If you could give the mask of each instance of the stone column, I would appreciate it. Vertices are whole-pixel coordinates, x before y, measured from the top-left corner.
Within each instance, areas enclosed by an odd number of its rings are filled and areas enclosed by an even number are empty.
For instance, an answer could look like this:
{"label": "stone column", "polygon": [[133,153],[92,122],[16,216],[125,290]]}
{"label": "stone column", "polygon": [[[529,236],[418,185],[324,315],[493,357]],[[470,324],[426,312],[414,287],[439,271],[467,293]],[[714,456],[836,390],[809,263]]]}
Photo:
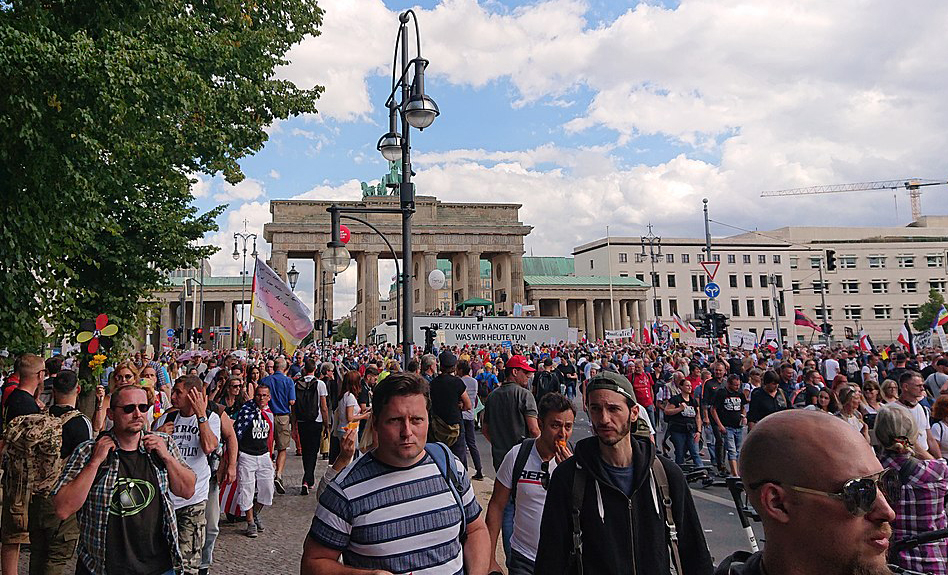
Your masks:
{"label": "stone column", "polygon": [[[451,287],[452,289],[450,310],[455,310],[458,304],[469,298],[468,274],[471,272],[468,268],[468,258],[466,254],[462,253],[456,253],[451,255],[452,270]],[[460,292],[457,297],[453,294]]]}
{"label": "stone column", "polygon": [[510,254],[510,260],[509,273],[511,288],[510,296],[508,296],[508,300],[510,300],[514,303],[518,302],[523,303],[525,298],[524,292],[525,290],[523,274],[523,269],[522,252]]}
{"label": "stone column", "polygon": [[603,319],[604,309],[604,305],[600,303],[597,307],[595,300],[593,304],[594,316],[594,329],[595,339],[599,339],[603,338],[604,323]]}
{"label": "stone column", "polygon": [[589,341],[595,340],[595,325],[594,304],[594,300],[591,298],[586,298],[584,305],[585,320],[583,326],[586,336]]}
{"label": "stone column", "polygon": [[513,308],[513,303],[511,291],[510,273],[511,269],[510,264],[512,256],[508,253],[500,253],[491,258],[492,287],[493,291],[490,298],[493,301],[498,302],[498,291],[502,290],[505,295],[506,300],[495,305],[495,310],[499,312],[503,310],[509,313]]}
{"label": "stone column", "polygon": [[562,298],[558,300],[559,302],[559,316],[561,317],[568,318],[568,311],[567,300],[564,298]]}
{"label": "stone column", "polygon": [[425,295],[423,303],[423,310],[426,312],[432,312],[438,309],[439,302],[438,291],[430,288],[427,284],[427,275],[437,268],[437,252],[424,252],[424,262],[425,274],[424,278],[420,278],[419,281],[425,283]]}
{"label": "stone column", "polygon": [[639,324],[637,326],[638,331],[644,330],[645,326],[647,322],[646,307],[646,303],[644,297],[643,299],[637,300],[636,303],[638,314],[638,320]]}
{"label": "stone column", "polygon": [[629,318],[628,316],[629,300],[619,300],[619,312],[620,328],[625,329],[629,328]]}
{"label": "stone column", "polygon": [[[412,270],[413,285],[412,304],[413,312],[425,312],[426,293],[430,288],[427,281],[427,276],[430,270],[427,270],[426,263],[423,252],[412,252],[412,263],[414,270]],[[419,295],[415,299],[415,293]]]}
{"label": "stone column", "polygon": [[379,282],[378,258],[379,254],[376,252],[369,252],[365,254],[365,277],[363,297],[366,319],[365,319],[367,334],[376,326],[380,323]]}
{"label": "stone column", "polygon": [[360,252],[355,257],[357,268],[357,283],[356,312],[356,327],[357,339],[360,344],[364,344],[366,341],[367,330],[366,329],[365,314],[367,294],[365,277],[367,272],[366,271],[365,254]]}
{"label": "stone column", "polygon": [[475,251],[468,251],[467,256],[467,298],[483,298],[481,286],[480,261],[481,257],[481,252]]}
{"label": "stone column", "polygon": [[615,323],[613,319],[613,305],[615,305],[615,302],[611,300],[605,300],[603,307],[603,321],[604,329],[613,330],[615,329]]}
{"label": "stone column", "polygon": [[283,251],[275,251],[271,253],[271,267],[285,282],[287,278],[288,261],[287,252]]}
{"label": "stone column", "polygon": [[162,306],[160,312],[160,329],[162,337],[165,337],[160,341],[167,341],[165,334],[167,329],[174,328],[176,323],[171,310],[171,304],[168,302],[162,302]]}
{"label": "stone column", "polygon": [[221,345],[234,348],[236,339],[236,331],[233,320],[234,304],[233,300],[225,300],[223,303],[223,310],[220,325],[224,327],[231,327],[231,334],[224,340],[221,341]]}

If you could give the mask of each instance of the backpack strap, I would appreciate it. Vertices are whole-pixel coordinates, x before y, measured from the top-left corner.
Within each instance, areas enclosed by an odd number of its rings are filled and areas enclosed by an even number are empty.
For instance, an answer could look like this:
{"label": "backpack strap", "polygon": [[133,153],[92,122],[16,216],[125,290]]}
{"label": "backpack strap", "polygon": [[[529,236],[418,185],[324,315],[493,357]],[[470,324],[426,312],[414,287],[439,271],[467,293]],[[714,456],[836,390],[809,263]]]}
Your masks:
{"label": "backpack strap", "polygon": [[582,540],[582,533],[580,517],[584,499],[586,480],[586,471],[577,461],[574,474],[572,488],[572,501],[571,518],[573,527],[572,534],[572,550],[570,555],[569,562],[575,567],[571,572],[577,575],[583,575]]}
{"label": "backpack strap", "polygon": [[510,497],[510,503],[514,506],[516,502],[517,488],[519,479],[524,469],[530,454],[536,441],[535,437],[522,440],[520,444],[520,448],[514,464],[512,476],[512,483]]}
{"label": "backpack strap", "polygon": [[466,542],[466,531],[467,523],[461,493],[461,483],[456,466],[449,467],[453,462],[453,455],[447,446],[439,442],[427,443],[425,447],[426,452],[430,455],[447,483],[450,490],[461,512],[461,529],[459,535],[459,539],[462,545]]}
{"label": "backpack strap", "polygon": [[656,456],[653,460],[652,465],[652,473],[654,484],[658,492],[657,496],[661,499],[662,506],[664,507],[664,517],[666,525],[666,535],[668,539],[668,545],[673,566],[676,574],[681,575],[683,573],[679,554],[677,529],[674,520],[668,480],[666,472],[660,458]]}

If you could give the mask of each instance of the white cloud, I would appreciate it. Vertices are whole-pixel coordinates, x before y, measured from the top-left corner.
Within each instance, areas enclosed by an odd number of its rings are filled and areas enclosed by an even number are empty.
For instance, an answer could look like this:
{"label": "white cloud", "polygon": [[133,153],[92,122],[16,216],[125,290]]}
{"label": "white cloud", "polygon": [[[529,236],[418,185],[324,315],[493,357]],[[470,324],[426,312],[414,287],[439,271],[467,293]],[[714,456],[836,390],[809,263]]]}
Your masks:
{"label": "white cloud", "polygon": [[191,193],[196,198],[202,198],[208,196],[211,190],[211,179],[205,176],[198,174],[192,174],[191,177],[195,179],[195,183],[191,184]]}
{"label": "white cloud", "polygon": [[215,200],[221,202],[236,200],[240,200],[244,201],[253,200],[265,195],[265,190],[263,182],[250,178],[246,178],[234,186],[223,182],[218,187],[219,192],[214,195]]}
{"label": "white cloud", "polygon": [[270,178],[279,180],[281,176],[280,172],[275,169],[270,169],[269,174]]}
{"label": "white cloud", "polygon": [[[270,221],[269,202],[248,202],[231,209],[224,214],[220,231],[205,237],[205,244],[220,247],[219,251],[210,258],[213,276],[239,276],[243,265],[243,240],[238,241],[239,260],[235,261],[232,256],[234,249],[234,232],[257,234],[256,247],[262,259],[269,258],[270,247],[263,237],[263,225]],[[247,267],[251,278],[254,264],[251,254],[254,248],[254,243],[252,239],[247,242]]]}

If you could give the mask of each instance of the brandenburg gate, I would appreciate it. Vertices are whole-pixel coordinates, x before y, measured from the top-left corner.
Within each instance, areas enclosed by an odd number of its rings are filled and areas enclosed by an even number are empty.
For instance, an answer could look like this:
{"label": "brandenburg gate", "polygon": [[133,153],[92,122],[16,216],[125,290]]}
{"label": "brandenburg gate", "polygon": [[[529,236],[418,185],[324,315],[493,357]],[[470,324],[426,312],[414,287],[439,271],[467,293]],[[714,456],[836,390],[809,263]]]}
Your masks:
{"label": "brandenburg gate", "polygon": [[[439,258],[451,260],[454,305],[473,297],[485,297],[495,302],[495,310],[512,312],[514,303],[525,303],[523,264],[524,238],[533,229],[519,221],[519,204],[491,203],[456,203],[442,202],[432,196],[416,196],[416,210],[412,222],[413,312],[423,314],[438,310],[437,292],[428,285],[427,275],[435,269]],[[334,204],[340,207],[398,207],[398,197],[366,195],[362,201],[335,202],[318,200],[274,200],[270,202],[272,221],[264,226],[264,238],[271,246],[270,266],[285,279],[290,259],[312,259],[315,263],[315,295],[316,318],[322,317],[318,310],[325,309],[332,318],[333,290],[332,278],[323,272],[319,256],[330,240],[330,215],[326,209]],[[343,220],[352,234],[347,246],[357,265],[356,326],[360,339],[380,322],[378,259],[391,259],[392,255],[384,241],[372,230],[358,222]],[[397,214],[370,214],[359,215],[373,225],[388,239],[397,257],[401,258],[401,216]],[[479,262],[483,259],[490,260],[492,293],[482,293]]]}

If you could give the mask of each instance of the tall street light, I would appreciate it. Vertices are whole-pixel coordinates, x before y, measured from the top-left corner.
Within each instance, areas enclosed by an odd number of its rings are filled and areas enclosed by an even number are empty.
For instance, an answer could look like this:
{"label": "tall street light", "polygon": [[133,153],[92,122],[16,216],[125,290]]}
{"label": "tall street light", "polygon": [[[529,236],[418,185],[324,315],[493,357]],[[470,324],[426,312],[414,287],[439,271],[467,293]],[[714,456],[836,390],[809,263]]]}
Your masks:
{"label": "tall street light", "polygon": [[256,245],[257,235],[246,231],[248,221],[244,219],[244,232],[234,232],[234,251],[232,255],[235,261],[239,260],[241,256],[238,246],[238,239],[242,240],[242,248],[243,260],[241,276],[241,306],[240,321],[242,334],[246,328],[244,324],[245,292],[245,281],[247,273],[246,263],[247,251],[247,244],[249,240],[253,239],[252,248],[252,256],[255,260],[258,255]]}
{"label": "tall street light", "polygon": [[[328,209],[332,215],[332,237],[322,258],[324,267],[336,274],[343,271],[349,266],[349,254],[339,237],[339,213],[399,213],[402,217],[402,239],[401,294],[403,317],[401,324],[403,351],[403,364],[406,368],[412,353],[413,338],[412,303],[412,260],[411,219],[415,209],[415,190],[411,180],[412,174],[410,156],[410,127],[422,130],[431,125],[440,112],[434,101],[425,93],[424,74],[429,62],[421,56],[421,45],[416,14],[410,9],[399,15],[399,27],[395,45],[391,91],[386,101],[386,107],[389,111],[389,131],[379,139],[376,147],[387,161],[401,161],[401,181],[398,185],[400,202],[399,208],[339,208],[334,205]],[[409,59],[408,48],[409,21],[413,21],[416,47],[414,59]]]}
{"label": "tall street light", "polygon": [[[650,282],[652,286],[653,296],[653,310],[655,318],[655,322],[658,322],[661,314],[659,312],[659,301],[657,297],[656,281],[657,277],[655,273],[655,263],[662,258],[661,247],[661,237],[655,236],[652,230],[652,224],[647,224],[648,234],[641,237],[641,258],[649,257],[651,262],[651,271]],[[646,245],[648,248],[648,253],[646,253]]]}

